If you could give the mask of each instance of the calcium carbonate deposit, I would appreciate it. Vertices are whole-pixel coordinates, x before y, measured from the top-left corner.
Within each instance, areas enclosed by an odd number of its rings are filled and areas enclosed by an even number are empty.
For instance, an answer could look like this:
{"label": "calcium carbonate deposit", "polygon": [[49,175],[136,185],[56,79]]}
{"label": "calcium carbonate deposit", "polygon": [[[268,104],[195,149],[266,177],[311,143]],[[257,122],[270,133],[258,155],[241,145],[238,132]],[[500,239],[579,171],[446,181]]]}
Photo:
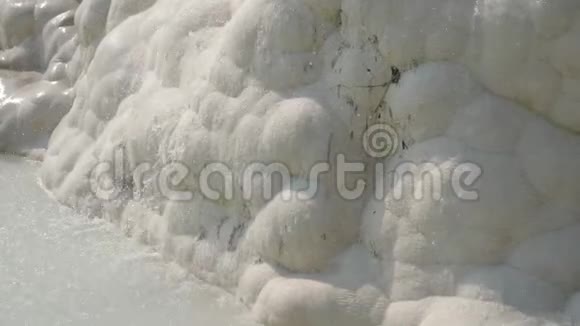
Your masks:
{"label": "calcium carbonate deposit", "polygon": [[[580,0],[0,0],[0,118],[0,150],[43,159],[42,182],[60,202],[114,222],[128,234],[150,244],[200,278],[233,291],[251,310],[257,321],[269,326],[299,326],[580,325]],[[268,184],[245,182],[241,173],[252,162],[279,163],[287,168],[292,182],[274,186],[273,198],[263,196]],[[230,196],[201,196],[206,167],[218,162],[233,174]],[[118,160],[122,151],[117,195],[107,199],[95,192],[94,171],[99,164]],[[186,200],[171,199],[155,180],[168,164],[179,162],[187,167],[187,174],[174,188],[195,194]],[[372,155],[362,140],[377,125],[389,126],[391,155]],[[319,177],[316,194],[304,199],[304,185],[312,184],[311,171],[319,162],[330,162],[330,172]],[[391,178],[400,167],[415,163],[438,178]],[[374,167],[339,179],[337,157]],[[363,181],[368,186],[361,196],[345,198],[343,189],[353,189]],[[431,189],[439,181],[438,194],[421,196],[408,189]],[[137,179],[134,172],[146,162],[150,173]],[[467,185],[471,198],[457,191],[457,185]],[[225,185],[211,181],[212,190]],[[242,195],[249,188],[255,192],[250,197]]]}

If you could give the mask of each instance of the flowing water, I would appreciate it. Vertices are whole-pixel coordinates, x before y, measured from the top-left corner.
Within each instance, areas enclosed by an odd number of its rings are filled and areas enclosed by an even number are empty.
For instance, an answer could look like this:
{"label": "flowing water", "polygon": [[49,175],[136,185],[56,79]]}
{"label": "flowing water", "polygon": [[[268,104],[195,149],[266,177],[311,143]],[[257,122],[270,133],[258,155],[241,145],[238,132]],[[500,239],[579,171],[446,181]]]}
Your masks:
{"label": "flowing water", "polygon": [[230,295],[191,278],[176,267],[163,262],[160,256],[149,249],[127,238],[117,229],[107,222],[88,219],[77,215],[52,200],[38,185],[36,173],[37,164],[8,156],[0,156],[0,325],[32,325],[36,326],[69,325],[201,325],[205,326],[252,325],[245,311]]}

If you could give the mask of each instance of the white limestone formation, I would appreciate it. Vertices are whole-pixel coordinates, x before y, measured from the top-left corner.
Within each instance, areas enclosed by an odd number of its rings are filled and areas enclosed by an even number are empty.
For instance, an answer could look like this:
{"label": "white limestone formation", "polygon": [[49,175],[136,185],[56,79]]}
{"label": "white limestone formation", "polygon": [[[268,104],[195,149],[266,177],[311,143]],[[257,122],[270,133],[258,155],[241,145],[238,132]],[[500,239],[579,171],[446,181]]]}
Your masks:
{"label": "white limestone formation", "polygon": [[[580,323],[580,132],[580,1],[572,0],[85,0],[78,4],[71,0],[4,0],[0,2],[0,68],[21,71],[0,74],[0,150],[36,155],[49,143],[41,172],[44,185],[62,202],[119,224],[127,233],[155,246],[199,277],[236,292],[262,323],[269,326],[575,325]],[[263,199],[264,184],[254,184],[254,196],[244,199],[242,178],[234,178],[232,198],[215,200],[199,195],[201,174],[210,163],[224,163],[238,177],[251,162],[278,162],[286,166],[295,185],[307,184],[312,166],[342,153],[351,161],[385,165],[385,174],[359,173],[368,185],[384,184],[385,197],[376,199],[370,191],[355,200],[344,199],[337,189],[341,182],[331,173],[321,177],[317,194],[306,200],[296,198],[304,191],[295,186],[276,186],[273,199]],[[157,173],[171,162],[186,163],[189,174],[177,188],[196,193],[190,201],[174,201],[163,195],[151,174],[138,181],[130,173],[147,161]],[[94,195],[90,174],[99,163],[113,159],[119,147],[124,152],[123,192],[111,202]],[[370,126],[386,123],[397,131],[398,152],[377,161],[365,153],[361,139]],[[392,178],[392,172],[407,163],[433,163],[442,181],[441,199],[429,195],[418,198],[408,189],[431,186],[426,178]],[[484,172],[470,187],[479,194],[475,201],[457,194],[455,174],[467,161]],[[400,197],[396,192],[397,185],[405,189]],[[345,181],[352,189],[355,177]]]}

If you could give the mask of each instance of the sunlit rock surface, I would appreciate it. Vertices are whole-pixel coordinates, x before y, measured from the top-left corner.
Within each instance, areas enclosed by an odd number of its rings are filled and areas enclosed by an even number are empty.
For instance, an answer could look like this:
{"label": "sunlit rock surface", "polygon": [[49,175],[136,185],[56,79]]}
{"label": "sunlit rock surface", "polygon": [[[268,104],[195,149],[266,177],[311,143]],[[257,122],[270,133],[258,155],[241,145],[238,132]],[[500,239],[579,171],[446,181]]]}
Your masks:
{"label": "sunlit rock surface", "polygon": [[[53,129],[42,169],[42,182],[60,201],[119,224],[127,233],[157,247],[201,278],[235,291],[263,324],[275,326],[342,325],[575,325],[580,317],[580,59],[580,3],[576,0],[529,1],[521,0],[84,0],[77,6],[76,1],[3,0],[0,4],[0,68],[38,73],[2,73],[0,88],[0,149],[25,154],[40,153]],[[152,179],[132,180],[131,169],[147,161],[159,172],[166,163],[186,162],[190,173],[179,189],[199,192],[199,175],[209,163],[223,162],[237,175],[251,162],[279,162],[287,166],[294,181],[305,182],[313,165],[342,153],[351,161],[377,163],[364,153],[361,136],[376,123],[386,123],[398,131],[399,151],[381,161],[388,173],[404,162],[436,163],[443,182],[440,199],[429,196],[418,199],[408,190],[398,197],[386,181],[385,198],[375,199],[370,192],[356,200],[346,200],[336,191],[338,182],[332,173],[321,177],[318,194],[309,200],[284,200],[284,194],[300,195],[301,189],[280,186],[271,200],[260,199],[261,185],[257,183],[255,197],[243,199],[240,179],[236,179],[231,199],[212,200],[198,195],[187,201],[172,201],[161,195]],[[103,201],[91,191],[90,175],[97,163],[113,159],[118,148],[124,149],[124,192],[113,201]],[[478,200],[464,200],[451,189],[454,170],[466,161],[481,167],[483,174],[473,187],[479,194]],[[426,179],[405,179],[394,182],[422,188]],[[377,182],[370,172],[360,175],[371,185]]]}

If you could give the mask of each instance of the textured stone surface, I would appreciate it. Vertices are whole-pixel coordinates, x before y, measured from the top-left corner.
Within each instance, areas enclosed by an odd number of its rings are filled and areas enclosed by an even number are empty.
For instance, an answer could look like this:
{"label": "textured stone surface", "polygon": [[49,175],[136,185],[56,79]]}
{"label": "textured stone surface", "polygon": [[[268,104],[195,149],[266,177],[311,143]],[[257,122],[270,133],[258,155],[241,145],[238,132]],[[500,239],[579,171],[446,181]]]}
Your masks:
{"label": "textured stone surface", "polygon": [[[78,7],[74,1],[3,0],[0,4],[0,68],[43,72],[45,78],[1,77],[0,92],[0,150],[24,153],[43,147],[54,125],[42,170],[42,181],[63,202],[119,223],[127,232],[161,249],[200,277],[236,291],[260,321],[270,326],[347,325],[573,325],[579,316],[580,259],[577,255],[580,197],[580,4],[577,0],[532,1],[516,0],[161,0],[153,1],[83,0]],[[299,190],[286,188],[271,200],[241,198],[238,183],[232,200],[212,201],[203,197],[184,203],[169,202],[153,188],[127,190],[143,192],[145,200],[100,201],[91,193],[88,176],[97,162],[112,158],[118,145],[126,149],[128,166],[150,161],[159,170],[164,162],[185,161],[192,175],[182,187],[196,191],[198,174],[208,162],[223,162],[238,172],[244,164],[257,161],[285,163],[294,180],[304,180],[313,164],[337,153],[369,163],[359,139],[368,127],[381,120],[395,127],[404,145],[383,163],[393,172],[401,162],[438,163],[444,183],[440,201],[428,196],[419,200],[406,191],[399,199],[387,188],[386,198],[347,201],[333,191],[336,181],[332,176],[321,179],[323,191],[307,201],[284,201],[278,197]],[[477,201],[463,201],[448,187],[454,168],[466,161],[479,165],[484,173],[474,187],[481,195]],[[399,180],[407,185],[424,186],[425,180]]]}

